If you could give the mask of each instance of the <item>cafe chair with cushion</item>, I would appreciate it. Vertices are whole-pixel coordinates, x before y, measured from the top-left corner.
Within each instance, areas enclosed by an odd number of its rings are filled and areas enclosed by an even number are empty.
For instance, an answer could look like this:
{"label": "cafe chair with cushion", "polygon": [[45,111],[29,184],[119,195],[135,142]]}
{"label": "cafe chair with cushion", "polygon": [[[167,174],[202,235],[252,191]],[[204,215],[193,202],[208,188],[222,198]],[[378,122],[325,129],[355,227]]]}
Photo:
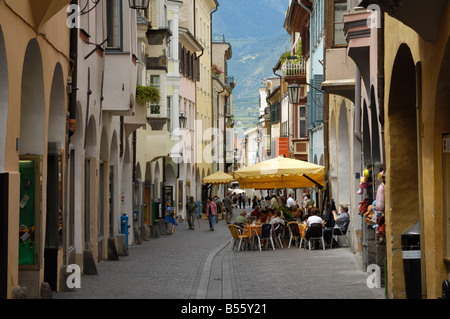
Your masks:
{"label": "cafe chair with cushion", "polygon": [[266,242],[266,249],[270,240],[270,242],[274,251],[275,249],[272,236],[272,224],[263,224],[262,227],[261,231],[261,235],[258,235],[258,238],[259,248],[261,252],[261,240],[265,240]]}
{"label": "cafe chair with cushion", "polygon": [[287,225],[289,230],[290,236],[288,248],[290,248],[292,241],[293,239],[297,245],[299,238],[300,240],[299,248],[301,247],[303,240],[303,239],[300,233],[299,227],[297,222],[293,221],[294,222],[289,222]]}
{"label": "cafe chair with cushion", "polygon": [[247,240],[248,242],[249,237],[248,233],[240,233],[237,226],[233,224],[229,224],[228,227],[232,237],[230,242],[229,251],[234,246],[237,241],[239,242],[238,248],[238,252],[240,250],[241,246],[242,240]]}
{"label": "cafe chair with cushion", "polygon": [[322,246],[324,251],[325,249],[325,243],[323,235],[323,227],[321,223],[314,223],[310,225],[310,237],[308,243],[309,250],[311,250],[311,242],[314,240],[318,240],[322,242]]}
{"label": "cafe chair with cushion", "polygon": [[345,225],[340,228],[338,227],[333,228],[333,236],[336,241],[337,241],[338,236],[343,236],[346,240],[348,248],[349,246],[350,248],[350,243],[348,238],[348,234],[347,232],[350,221],[348,221]]}

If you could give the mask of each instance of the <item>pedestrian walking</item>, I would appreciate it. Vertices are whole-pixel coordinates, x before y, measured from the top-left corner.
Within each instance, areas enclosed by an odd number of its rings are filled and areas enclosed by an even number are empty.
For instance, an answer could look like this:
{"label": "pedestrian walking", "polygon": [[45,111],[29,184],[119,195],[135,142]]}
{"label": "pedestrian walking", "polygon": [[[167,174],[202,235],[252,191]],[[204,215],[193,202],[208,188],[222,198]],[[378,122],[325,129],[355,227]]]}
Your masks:
{"label": "pedestrian walking", "polygon": [[226,197],[224,199],[224,203],[226,216],[226,220],[227,224],[230,224],[232,217],[233,203],[231,197],[231,192],[228,192]]}
{"label": "pedestrian walking", "polygon": [[194,225],[195,215],[197,213],[198,207],[198,203],[196,202],[195,201],[193,196],[190,196],[189,200],[186,204],[187,219],[188,221],[189,228],[190,230],[194,230],[195,229]]}
{"label": "pedestrian walking", "polygon": [[222,211],[222,208],[221,201],[217,193],[216,193],[213,200],[216,205],[217,209],[217,213],[216,215],[215,222],[218,223],[219,219],[219,215]]}
{"label": "pedestrian walking", "polygon": [[209,221],[211,231],[214,231],[215,221],[215,217],[217,214],[217,209],[216,205],[212,199],[213,198],[209,197],[207,202],[206,213],[207,216]]}

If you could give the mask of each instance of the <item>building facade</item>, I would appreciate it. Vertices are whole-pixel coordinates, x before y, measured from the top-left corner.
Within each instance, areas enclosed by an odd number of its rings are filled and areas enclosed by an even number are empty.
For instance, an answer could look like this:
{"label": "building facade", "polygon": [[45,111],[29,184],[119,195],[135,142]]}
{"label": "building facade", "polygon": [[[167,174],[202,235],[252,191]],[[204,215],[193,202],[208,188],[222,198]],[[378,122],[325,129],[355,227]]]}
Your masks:
{"label": "building facade", "polygon": [[61,213],[66,202],[64,181],[60,176],[66,177],[62,169],[67,159],[68,99],[66,88],[73,64],[70,54],[70,29],[66,27],[67,17],[66,8],[70,1],[62,1],[55,6],[43,5],[31,2],[21,2],[1,1],[0,6],[0,165],[1,258],[0,294],[2,298],[13,298],[19,286],[26,287],[28,296],[36,298],[40,297],[40,290],[45,276],[56,276],[56,273],[49,273],[44,256],[48,250],[52,248],[52,264],[56,269],[63,264],[63,235],[60,231]]}
{"label": "building facade", "polygon": [[[380,33],[378,45],[383,47],[382,53],[378,58],[380,70],[377,76],[385,80],[377,87],[382,93],[379,98],[380,119],[384,125],[384,149],[386,181],[386,201],[385,206],[386,230],[387,290],[389,298],[404,298],[409,296],[405,285],[411,283],[405,278],[402,254],[402,236],[411,226],[418,225],[420,236],[420,275],[414,278],[419,284],[419,297],[435,299],[441,295],[444,280],[449,280],[449,260],[450,234],[448,226],[448,175],[447,135],[449,128],[446,121],[449,102],[449,69],[450,3],[446,1],[436,1],[425,7],[418,1],[401,1],[393,7],[390,1],[363,1],[359,4],[371,11],[374,17],[380,17],[379,23],[374,26]],[[407,212],[402,208],[405,201],[409,208]]]}
{"label": "building facade", "polygon": [[[115,257],[108,254],[111,249],[117,253],[121,229],[121,215],[132,212],[131,188],[132,178],[132,132],[146,121],[135,102],[137,50],[136,45],[136,14],[126,1],[99,1],[95,3],[84,1],[64,1],[39,4],[30,1],[10,3],[3,0],[0,4],[1,23],[0,50],[2,72],[1,93],[2,117],[1,152],[0,157],[2,180],[2,225],[8,225],[2,233],[2,260],[8,261],[4,268],[5,280],[1,281],[2,298],[15,298],[22,287],[27,298],[40,298],[46,282],[53,291],[66,288],[61,273],[68,264],[77,264],[83,273],[96,272],[95,266],[99,261]],[[9,108],[16,103],[21,108]],[[17,241],[17,229],[21,238]]]}

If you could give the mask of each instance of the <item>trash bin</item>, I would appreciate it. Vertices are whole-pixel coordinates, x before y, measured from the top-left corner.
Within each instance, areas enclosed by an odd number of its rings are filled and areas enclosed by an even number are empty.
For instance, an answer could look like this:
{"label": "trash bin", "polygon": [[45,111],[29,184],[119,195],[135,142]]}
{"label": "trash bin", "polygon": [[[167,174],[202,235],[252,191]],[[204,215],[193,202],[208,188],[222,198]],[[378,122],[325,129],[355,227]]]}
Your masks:
{"label": "trash bin", "polygon": [[420,230],[420,223],[418,222],[401,234],[402,253],[406,296],[407,299],[421,299],[422,292],[421,279],[421,265]]}
{"label": "trash bin", "polygon": [[128,217],[124,212],[123,215],[121,217],[121,234],[125,234],[126,240],[126,247],[128,250],[128,229],[130,226],[128,224]]}

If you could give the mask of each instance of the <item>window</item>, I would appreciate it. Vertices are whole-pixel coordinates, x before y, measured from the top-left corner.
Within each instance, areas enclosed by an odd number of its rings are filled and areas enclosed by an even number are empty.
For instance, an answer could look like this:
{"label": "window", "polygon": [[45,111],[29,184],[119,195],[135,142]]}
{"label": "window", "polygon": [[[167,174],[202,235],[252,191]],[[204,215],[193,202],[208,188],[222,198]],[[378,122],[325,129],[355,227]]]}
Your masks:
{"label": "window", "polygon": [[169,132],[172,132],[173,127],[172,110],[172,106],[171,104],[172,98],[171,96],[167,96],[166,102],[167,100],[166,111],[166,117],[169,118]]}
{"label": "window", "polygon": [[107,38],[108,36],[107,45],[107,49],[111,49],[120,50],[122,45],[122,36],[121,5],[121,0],[110,0],[106,2],[107,31]]}
{"label": "window", "polygon": [[334,2],[334,27],[333,44],[337,46],[340,45],[346,45],[347,43],[345,37],[344,29],[343,27],[344,25],[343,20],[344,16],[347,12],[347,4],[345,1],[344,3],[340,2],[336,2],[335,4]]}
{"label": "window", "polygon": [[[157,88],[159,91],[160,87],[160,76],[158,75],[150,75],[150,86]],[[159,103],[155,104],[150,104],[150,114],[160,114],[160,107]]]}
{"label": "window", "polygon": [[305,138],[307,137],[306,132],[306,106],[304,105],[298,105],[298,130],[297,137],[300,138]]}
{"label": "window", "polygon": [[[171,59],[173,58],[173,54],[172,53],[173,47],[171,43],[171,38],[173,37],[167,37],[167,44],[168,58]],[[172,20],[168,20],[168,28],[171,32],[172,30]]]}

